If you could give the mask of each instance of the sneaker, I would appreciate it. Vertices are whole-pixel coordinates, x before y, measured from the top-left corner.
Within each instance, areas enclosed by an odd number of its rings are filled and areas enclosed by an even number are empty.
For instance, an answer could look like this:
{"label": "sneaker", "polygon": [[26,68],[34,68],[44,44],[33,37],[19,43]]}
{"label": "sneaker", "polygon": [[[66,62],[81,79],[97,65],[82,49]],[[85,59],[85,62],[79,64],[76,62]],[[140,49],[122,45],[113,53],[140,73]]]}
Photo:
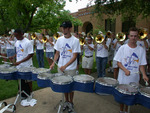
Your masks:
{"label": "sneaker", "polygon": [[68,102],[64,102],[63,109],[64,112],[67,108],[68,110]]}
{"label": "sneaker", "polygon": [[73,112],[74,108],[74,107],[73,103],[68,102],[68,108],[69,106],[68,111],[68,113],[69,113]]}

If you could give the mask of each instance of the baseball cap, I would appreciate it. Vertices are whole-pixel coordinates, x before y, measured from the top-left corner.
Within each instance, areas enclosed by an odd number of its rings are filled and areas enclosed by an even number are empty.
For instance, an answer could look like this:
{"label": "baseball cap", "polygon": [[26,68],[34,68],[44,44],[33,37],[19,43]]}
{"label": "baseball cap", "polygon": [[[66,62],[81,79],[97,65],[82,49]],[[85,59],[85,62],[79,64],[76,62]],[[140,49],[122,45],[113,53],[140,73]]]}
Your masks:
{"label": "baseball cap", "polygon": [[71,28],[72,26],[72,25],[71,21],[64,21],[60,26],[61,27],[63,27],[68,28],[66,27]]}

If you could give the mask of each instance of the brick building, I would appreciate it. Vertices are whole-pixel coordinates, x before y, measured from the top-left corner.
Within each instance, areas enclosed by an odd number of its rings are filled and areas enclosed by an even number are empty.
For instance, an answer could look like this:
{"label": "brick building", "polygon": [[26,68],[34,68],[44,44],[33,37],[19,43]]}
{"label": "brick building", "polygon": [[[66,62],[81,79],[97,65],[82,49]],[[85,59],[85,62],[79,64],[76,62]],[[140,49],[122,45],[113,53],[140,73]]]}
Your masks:
{"label": "brick building", "polygon": [[144,27],[142,28],[147,28],[149,33],[150,27],[150,18],[141,19],[143,18],[140,15],[138,18],[136,23],[134,22],[128,21],[122,22],[121,20],[121,16],[116,17],[114,20],[115,21],[110,21],[112,20],[107,17],[109,16],[103,15],[103,19],[99,19],[97,18],[97,14],[93,14],[92,11],[92,9],[95,7],[93,6],[91,7],[80,9],[77,11],[79,12],[71,13],[72,17],[73,15],[76,19],[77,18],[82,21],[83,25],[84,26],[75,26],[73,27],[73,31],[71,32],[75,32],[75,31],[88,33],[89,31],[93,31],[93,29],[97,29],[99,25],[100,28],[105,30],[106,31],[110,30],[111,31],[117,33],[121,31],[123,32],[127,32],[130,27],[132,26],[136,26],[137,28]]}

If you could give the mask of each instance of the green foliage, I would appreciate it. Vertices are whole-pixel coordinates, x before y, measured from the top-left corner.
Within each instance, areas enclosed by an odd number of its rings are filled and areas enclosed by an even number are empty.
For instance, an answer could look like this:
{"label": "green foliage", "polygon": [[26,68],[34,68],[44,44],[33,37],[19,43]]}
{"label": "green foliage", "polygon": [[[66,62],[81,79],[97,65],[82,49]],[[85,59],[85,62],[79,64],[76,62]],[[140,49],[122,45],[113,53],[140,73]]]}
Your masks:
{"label": "green foliage", "polygon": [[111,17],[115,17],[119,15],[122,15],[123,22],[124,20],[131,21],[129,20],[136,21],[136,18],[140,15],[142,15],[144,18],[149,16],[150,14],[150,1],[148,0],[118,0],[118,3],[117,1],[116,3],[117,0],[95,0],[95,4],[96,4],[95,8],[95,12],[99,14],[99,16],[102,16],[102,14],[105,14]]}
{"label": "green foliage", "polygon": [[[52,33],[58,31],[58,29],[60,25],[64,20],[68,20],[75,21],[75,25],[76,24],[81,24],[81,22],[71,16],[69,11],[66,11],[63,9],[65,5],[65,0],[0,0],[0,26],[2,29],[0,30],[0,34],[9,33],[7,32],[11,30],[9,29],[19,28],[23,29],[26,32],[36,32],[42,29],[50,29]],[[77,20],[77,23],[76,21]]]}
{"label": "green foliage", "polygon": [[97,29],[94,29],[93,34],[95,36],[97,36],[99,31],[100,31],[104,34],[106,34],[106,32],[104,26],[99,26],[101,25],[97,26]]}

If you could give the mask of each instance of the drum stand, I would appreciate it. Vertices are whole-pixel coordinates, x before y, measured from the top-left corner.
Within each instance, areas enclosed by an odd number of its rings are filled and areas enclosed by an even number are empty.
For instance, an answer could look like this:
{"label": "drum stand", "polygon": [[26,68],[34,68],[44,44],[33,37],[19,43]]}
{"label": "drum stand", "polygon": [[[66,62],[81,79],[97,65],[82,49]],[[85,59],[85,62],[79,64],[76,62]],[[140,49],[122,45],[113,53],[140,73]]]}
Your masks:
{"label": "drum stand", "polygon": [[[0,109],[0,113],[3,113],[4,111],[15,112],[16,108],[16,106],[14,106],[18,103],[16,102],[22,102],[20,101],[24,98],[20,97],[22,96],[20,95],[24,93],[27,97],[27,101],[30,101],[32,99],[32,95],[33,94],[29,95],[24,91],[25,90],[21,91],[21,79],[19,79],[19,91],[15,100],[14,104],[10,104],[6,106],[1,110]],[[11,107],[11,108],[10,109],[10,107]]]}
{"label": "drum stand", "polygon": [[[64,92],[62,95],[62,99],[60,101],[54,108],[55,109],[59,108],[58,109],[57,113],[63,113],[63,108],[65,104],[64,99]],[[74,109],[73,107],[72,109],[72,107],[68,102],[67,105],[70,109],[71,107],[72,113],[76,113]]]}
{"label": "drum stand", "polygon": [[21,94],[25,93],[24,94],[28,97],[27,98],[29,102],[32,98],[32,95],[28,95],[24,90],[21,90],[21,79],[19,79],[19,92],[14,103],[15,106],[19,99],[19,103],[23,98],[22,99]]}

